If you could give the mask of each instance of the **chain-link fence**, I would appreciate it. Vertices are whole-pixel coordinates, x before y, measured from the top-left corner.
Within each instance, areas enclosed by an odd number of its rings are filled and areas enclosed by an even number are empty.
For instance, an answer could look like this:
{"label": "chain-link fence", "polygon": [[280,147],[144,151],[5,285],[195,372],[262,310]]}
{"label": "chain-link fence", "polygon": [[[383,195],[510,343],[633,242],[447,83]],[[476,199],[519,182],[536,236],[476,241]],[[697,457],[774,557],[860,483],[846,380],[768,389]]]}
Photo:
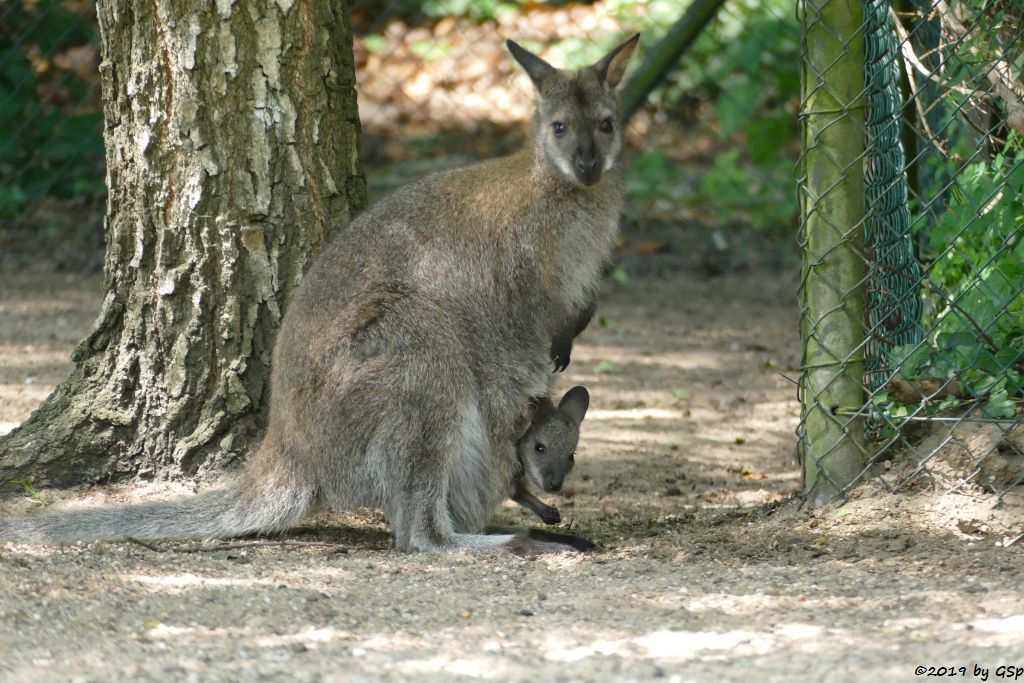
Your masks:
{"label": "chain-link fence", "polygon": [[985,0],[900,0],[891,7],[886,0],[804,0],[800,3],[803,155],[800,166],[802,276],[800,294],[804,351],[800,388],[803,413],[799,431],[805,494],[817,503],[848,492],[862,480],[876,476],[892,490],[928,482],[946,489],[979,489],[993,495],[994,505],[1020,494],[1024,479],[1024,209],[1024,11],[1020,4]]}

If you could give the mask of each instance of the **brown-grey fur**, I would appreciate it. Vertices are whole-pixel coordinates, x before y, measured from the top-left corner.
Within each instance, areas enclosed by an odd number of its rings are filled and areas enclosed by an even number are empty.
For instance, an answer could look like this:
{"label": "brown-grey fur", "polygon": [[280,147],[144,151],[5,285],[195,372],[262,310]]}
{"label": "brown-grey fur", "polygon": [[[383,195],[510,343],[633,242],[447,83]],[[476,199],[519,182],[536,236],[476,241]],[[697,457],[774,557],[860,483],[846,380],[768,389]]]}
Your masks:
{"label": "brown-grey fur", "polygon": [[589,405],[589,394],[583,386],[576,386],[565,393],[557,408],[548,397],[538,399],[532,423],[517,445],[522,472],[515,480],[512,499],[535,513],[547,524],[558,524],[561,520],[560,513],[556,508],[547,505],[530,492],[527,481],[549,493],[561,490],[565,478],[574,467],[580,427]]}
{"label": "brown-grey fur", "polygon": [[[283,320],[274,350],[268,432],[236,485],[181,501],[89,511],[43,514],[0,522],[0,540],[52,543],[94,540],[228,537],[285,530],[317,508],[382,507],[400,550],[434,551],[453,548],[504,549],[526,554],[567,549],[555,536],[491,536],[480,533],[496,505],[510,496],[517,461],[515,429],[531,398],[548,393],[553,340],[578,327],[580,314],[592,306],[602,265],[611,253],[622,205],[623,187],[616,161],[622,142],[615,91],[638,39],[636,35],[593,66],[575,72],[558,70],[509,41],[510,49],[535,82],[538,102],[530,144],[517,154],[423,177],[382,199],[334,235],[297,290]],[[568,128],[559,137],[552,129],[556,119]]]}

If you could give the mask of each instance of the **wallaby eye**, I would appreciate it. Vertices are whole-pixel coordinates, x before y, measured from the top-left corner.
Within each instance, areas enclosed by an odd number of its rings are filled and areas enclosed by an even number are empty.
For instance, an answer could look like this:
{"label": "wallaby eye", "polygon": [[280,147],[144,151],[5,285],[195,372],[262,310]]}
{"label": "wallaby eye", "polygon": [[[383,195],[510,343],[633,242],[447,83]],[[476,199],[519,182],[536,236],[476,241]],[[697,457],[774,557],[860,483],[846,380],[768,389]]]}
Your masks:
{"label": "wallaby eye", "polygon": [[600,124],[600,131],[606,133],[611,133],[614,127],[612,118],[608,117],[603,120]]}
{"label": "wallaby eye", "polygon": [[575,459],[575,453],[571,453],[568,459],[568,462],[573,463],[574,463]]}
{"label": "wallaby eye", "polygon": [[560,137],[566,133],[567,129],[566,125],[562,121],[557,121],[552,124],[553,131],[555,135]]}
{"label": "wallaby eye", "polygon": [[541,443],[537,443],[535,446],[535,449],[537,452],[542,454],[545,453],[546,449],[545,445]]}

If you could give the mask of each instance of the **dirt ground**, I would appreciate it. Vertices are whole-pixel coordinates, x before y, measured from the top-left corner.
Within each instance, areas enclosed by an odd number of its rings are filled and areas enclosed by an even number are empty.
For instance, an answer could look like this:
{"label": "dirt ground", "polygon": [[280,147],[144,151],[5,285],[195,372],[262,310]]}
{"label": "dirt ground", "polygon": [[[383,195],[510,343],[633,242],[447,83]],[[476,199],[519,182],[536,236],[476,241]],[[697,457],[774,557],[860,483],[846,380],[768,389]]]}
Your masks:
{"label": "dirt ground", "polygon": [[[648,681],[906,681],[929,677],[917,667],[952,667],[955,678],[1012,679],[1000,666],[1024,666],[1024,542],[1013,542],[1013,524],[1024,515],[1011,504],[996,512],[981,494],[950,494],[924,487],[896,495],[869,484],[843,505],[812,512],[791,497],[800,484],[793,435],[799,417],[794,384],[799,351],[792,271],[756,266],[715,277],[700,276],[698,267],[635,268],[625,284],[610,284],[600,306],[603,325],[593,325],[579,341],[560,388],[581,382],[593,393],[575,469],[563,495],[548,500],[561,509],[565,527],[600,544],[596,552],[529,559],[464,555],[406,556],[390,549],[386,526],[375,510],[319,517],[279,542],[100,544],[61,548],[8,546],[0,550],[0,681],[78,681]],[[22,273],[0,279],[0,422],[10,429],[67,373],[69,352],[88,327],[100,301],[98,277]],[[39,494],[58,505],[92,505],[191,492],[186,486],[151,483]],[[508,502],[495,523],[540,525],[530,514]],[[20,513],[39,504],[25,494],[9,500],[8,509]]]}

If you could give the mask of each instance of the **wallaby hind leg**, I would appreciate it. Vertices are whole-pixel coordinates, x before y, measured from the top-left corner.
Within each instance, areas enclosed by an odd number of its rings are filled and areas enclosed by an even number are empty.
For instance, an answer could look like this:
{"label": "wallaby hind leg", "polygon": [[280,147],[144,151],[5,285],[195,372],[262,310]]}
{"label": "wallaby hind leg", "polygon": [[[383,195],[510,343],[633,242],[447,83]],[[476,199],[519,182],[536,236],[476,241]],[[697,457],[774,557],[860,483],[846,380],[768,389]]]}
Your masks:
{"label": "wallaby hind leg", "polygon": [[495,549],[507,540],[469,532],[479,531],[500,499],[503,485],[498,464],[490,456],[483,424],[475,405],[460,408],[444,400],[440,392],[425,392],[416,405],[395,406],[400,410],[402,430],[391,441],[399,450],[391,452],[402,461],[392,460],[391,477],[401,477],[403,483],[392,491],[385,503],[385,510],[394,535],[396,548],[406,551],[437,551],[465,547],[477,550]]}
{"label": "wallaby hind leg", "polygon": [[530,532],[492,535],[480,532],[494,507],[503,498],[508,475],[502,466],[502,453],[492,453],[476,401],[469,401],[453,414],[452,406],[436,400],[429,393],[418,403],[415,420],[406,412],[402,423],[410,428],[398,441],[405,449],[404,485],[385,502],[386,514],[391,524],[397,549],[407,551],[441,551],[462,547],[478,552],[509,552],[525,556],[581,550],[566,538],[539,538]]}

